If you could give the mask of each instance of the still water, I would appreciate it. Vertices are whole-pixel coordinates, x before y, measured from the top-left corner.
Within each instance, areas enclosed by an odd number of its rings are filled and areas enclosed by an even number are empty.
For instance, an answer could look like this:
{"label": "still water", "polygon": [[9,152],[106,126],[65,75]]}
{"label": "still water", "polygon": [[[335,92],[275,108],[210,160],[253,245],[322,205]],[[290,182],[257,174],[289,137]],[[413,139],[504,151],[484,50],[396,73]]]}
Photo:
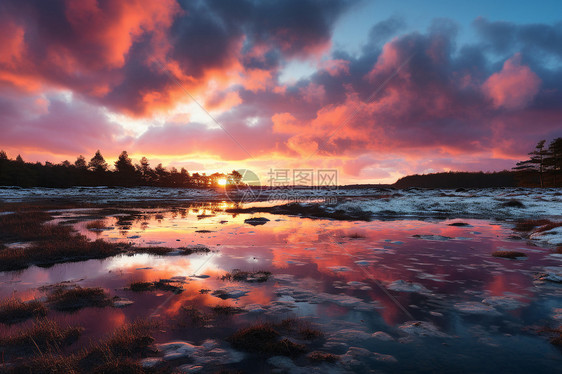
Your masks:
{"label": "still water", "polygon": [[[296,317],[312,322],[325,334],[317,349],[342,355],[352,347],[360,348],[348,365],[333,364],[333,370],[367,371],[374,369],[390,372],[513,372],[557,372],[562,362],[562,354],[537,329],[546,326],[557,327],[562,321],[562,288],[557,284],[536,282],[535,275],[545,269],[561,266],[562,255],[522,240],[513,240],[509,224],[484,220],[448,220],[340,221],[265,214],[226,214],[229,203],[210,203],[175,209],[136,209],[104,211],[69,210],[56,212],[56,222],[69,224],[91,239],[125,242],[141,246],[183,247],[199,244],[211,249],[210,253],[185,256],[124,255],[107,259],[61,264],[46,268],[32,267],[23,271],[0,273],[0,297],[14,294],[23,299],[44,297],[41,287],[62,282],[74,283],[83,287],[102,287],[112,295],[132,300],[133,304],[124,308],[88,308],[72,314],[51,312],[50,317],[69,324],[84,326],[86,330],[78,345],[98,339],[124,323],[143,317],[153,318],[166,322],[156,336],[158,343],[183,340],[199,344],[209,338],[223,340],[239,327],[259,321],[276,321]],[[203,309],[218,305],[241,307],[245,312],[218,318],[202,327],[178,327],[177,315],[181,307],[187,305]],[[185,290],[180,293],[158,291],[135,293],[126,288],[134,281],[154,281],[173,278]],[[229,282],[219,278],[234,269],[272,272],[272,277],[264,283]],[[270,369],[265,359],[249,356],[236,367],[258,372]],[[527,258],[514,260],[491,257],[496,250],[515,250],[527,253]],[[267,223],[255,226],[244,222],[251,217],[268,218]],[[88,229],[89,222],[102,220],[105,230]],[[304,369],[308,361],[295,359],[294,363]],[[215,290],[223,290],[223,298],[212,295]],[[365,350],[378,355],[365,355]]]}

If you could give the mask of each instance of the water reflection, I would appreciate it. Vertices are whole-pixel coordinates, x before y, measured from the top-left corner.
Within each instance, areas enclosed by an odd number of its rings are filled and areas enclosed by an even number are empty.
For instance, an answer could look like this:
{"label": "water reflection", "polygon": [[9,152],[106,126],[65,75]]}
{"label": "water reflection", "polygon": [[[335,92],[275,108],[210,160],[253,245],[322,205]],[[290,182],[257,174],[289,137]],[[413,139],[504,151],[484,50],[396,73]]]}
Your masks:
{"label": "water reflection", "polygon": [[[265,225],[253,226],[243,223],[249,216],[224,213],[232,205],[224,202],[203,204],[170,210],[150,209],[113,213],[96,219],[103,221],[102,229],[87,228],[92,219],[73,223],[74,227],[89,238],[130,243],[141,246],[168,246],[177,248],[195,244],[207,245],[212,253],[161,257],[143,254],[57,265],[47,269],[33,267],[21,272],[0,274],[2,297],[15,293],[26,299],[40,296],[39,286],[71,280],[82,286],[102,287],[114,295],[134,300],[133,306],[123,309],[83,310],[71,316],[58,316],[76,321],[87,328],[87,338],[93,337],[140,316],[157,316],[170,320],[176,319],[182,305],[196,305],[204,309],[218,305],[233,305],[247,309],[248,313],[230,317],[230,327],[260,318],[283,318],[294,315],[307,317],[321,323],[328,336],[335,336],[344,326],[362,332],[386,331],[398,337],[397,325],[413,319],[432,322],[448,335],[460,337],[473,351],[465,357],[448,357],[442,342],[428,343],[426,347],[385,345],[386,353],[396,355],[404,370],[415,367],[407,362],[421,352],[439,357],[447,357],[448,363],[436,366],[420,357],[429,371],[454,367],[456,362],[466,363],[476,353],[508,356],[519,361],[522,341],[540,346],[543,354],[535,357],[544,368],[560,360],[545,339],[525,331],[526,326],[548,322],[554,307],[562,301],[561,289],[533,284],[533,275],[546,266],[560,266],[560,257],[550,256],[550,250],[534,247],[525,242],[509,240],[510,229],[482,220],[465,220],[468,226],[450,226],[454,221],[421,221],[411,220],[360,222],[338,221],[258,214],[252,216],[270,219]],[[183,293],[156,292],[134,293],[126,288],[132,282],[173,278],[182,280]],[[268,282],[249,284],[219,280],[220,276],[234,269],[249,271],[265,270],[273,272],[274,278]],[[510,260],[492,257],[490,253],[499,250],[522,250],[529,255],[525,260]],[[207,291],[227,288],[243,292],[241,296],[222,300]],[[349,343],[381,351],[381,342],[367,340]],[[77,219],[82,213],[61,212],[59,220]],[[471,361],[474,370],[484,372],[493,366],[480,366]],[[162,334],[167,338],[179,336],[173,329]]]}

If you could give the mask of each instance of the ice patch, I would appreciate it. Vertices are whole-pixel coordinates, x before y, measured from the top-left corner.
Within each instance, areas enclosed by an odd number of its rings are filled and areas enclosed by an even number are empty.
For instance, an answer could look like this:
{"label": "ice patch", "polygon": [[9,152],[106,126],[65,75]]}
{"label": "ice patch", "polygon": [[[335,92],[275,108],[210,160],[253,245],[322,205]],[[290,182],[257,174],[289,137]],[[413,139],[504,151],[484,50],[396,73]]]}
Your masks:
{"label": "ice patch", "polygon": [[373,338],[372,334],[362,331],[354,329],[342,329],[331,334],[329,341],[332,342],[341,342],[345,343],[349,345],[356,345],[364,342],[365,341]]}
{"label": "ice patch", "polygon": [[539,282],[545,282],[545,281],[558,283],[562,283],[562,267],[545,267],[543,272],[540,273],[535,276],[535,281]]}
{"label": "ice patch", "polygon": [[297,302],[304,302],[312,304],[329,303],[335,304],[344,307],[365,311],[370,311],[383,307],[376,301],[372,301],[366,302],[361,299],[352,296],[341,294],[332,294],[314,291],[297,287],[280,287],[276,289],[277,295],[281,297],[290,297]]}
{"label": "ice patch", "polygon": [[541,232],[534,233],[530,235],[530,239],[535,240],[547,245],[556,246],[562,245],[562,227],[556,227],[556,228],[549,230]]}
{"label": "ice patch", "polygon": [[520,308],[526,304],[514,298],[509,297],[505,296],[494,296],[483,299],[481,302],[492,307],[505,310],[512,310]]}
{"label": "ice patch", "polygon": [[398,280],[386,285],[387,289],[398,292],[414,292],[427,295],[432,293],[426,288],[422,285],[418,283],[410,282],[402,280]]}
{"label": "ice patch", "polygon": [[484,304],[480,302],[462,302],[460,303],[456,303],[454,306],[455,309],[462,313],[469,314],[487,315],[494,316],[502,314],[493,307],[489,305]]}
{"label": "ice patch", "polygon": [[392,341],[395,339],[387,333],[382,331],[378,331],[372,334],[373,339],[374,338],[383,341]]}
{"label": "ice patch", "polygon": [[426,240],[439,241],[445,241],[453,239],[454,238],[446,236],[438,235],[433,235],[429,234],[421,235],[417,234],[412,236],[415,238]]}
{"label": "ice patch", "polygon": [[163,360],[168,361],[184,358],[190,358],[194,363],[197,366],[215,362],[219,362],[223,364],[228,364],[240,362],[244,359],[244,354],[231,348],[221,347],[220,343],[214,340],[208,340],[204,341],[200,346],[195,345],[191,343],[182,341],[159,344],[156,345],[157,349],[162,353]]}
{"label": "ice patch", "polygon": [[250,288],[243,286],[226,286],[228,287],[223,287],[216,290],[212,292],[213,296],[223,299],[234,298],[232,299],[237,299],[244,296],[250,292]]}

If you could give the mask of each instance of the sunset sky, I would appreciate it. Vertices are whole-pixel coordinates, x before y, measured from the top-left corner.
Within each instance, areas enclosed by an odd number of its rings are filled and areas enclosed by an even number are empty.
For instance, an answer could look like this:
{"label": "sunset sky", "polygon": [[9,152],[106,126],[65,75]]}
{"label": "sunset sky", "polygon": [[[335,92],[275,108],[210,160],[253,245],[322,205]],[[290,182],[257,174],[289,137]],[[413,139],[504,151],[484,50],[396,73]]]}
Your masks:
{"label": "sunset sky", "polygon": [[559,0],[531,1],[405,1],[282,0],[278,1],[222,0],[196,1],[0,0],[0,147],[13,159],[20,153],[26,161],[74,161],[80,153],[90,160],[97,148],[111,162],[125,149],[135,161],[146,155],[154,167],[157,163],[208,173],[243,168],[254,170],[264,177],[270,168],[338,168],[340,183],[388,183],[406,174],[456,170],[508,170],[531,150],[538,140],[562,136],[562,4]]}

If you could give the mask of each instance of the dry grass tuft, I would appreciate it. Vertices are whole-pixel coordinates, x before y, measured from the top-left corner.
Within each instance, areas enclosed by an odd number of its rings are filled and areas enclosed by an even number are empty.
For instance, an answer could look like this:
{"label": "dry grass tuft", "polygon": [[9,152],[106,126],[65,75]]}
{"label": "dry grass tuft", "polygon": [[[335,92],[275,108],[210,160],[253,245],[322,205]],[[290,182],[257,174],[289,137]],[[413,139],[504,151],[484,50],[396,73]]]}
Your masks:
{"label": "dry grass tuft", "polygon": [[535,220],[530,219],[528,220],[519,220],[516,224],[514,228],[515,231],[524,232],[531,232],[534,228],[552,223],[550,220],[545,219],[541,219]]}
{"label": "dry grass tuft", "polygon": [[13,324],[24,321],[30,318],[35,317],[46,316],[48,310],[42,302],[35,300],[24,302],[16,298],[8,298],[0,301],[0,323],[9,324]]}
{"label": "dry grass tuft", "polygon": [[363,239],[366,237],[363,235],[358,233],[355,233],[348,235],[345,237],[352,239]]}
{"label": "dry grass tuft", "polygon": [[105,224],[104,220],[95,220],[97,221],[93,221],[86,224],[86,228],[91,231],[101,231],[107,229],[107,227]]}
{"label": "dry grass tuft", "polygon": [[62,327],[54,321],[44,318],[42,318],[35,321],[32,326],[9,336],[0,338],[0,347],[4,347],[6,350],[29,353],[34,352],[44,352],[49,349],[57,348],[71,344],[78,339],[83,329],[78,327]]}
{"label": "dry grass tuft", "polygon": [[73,374],[80,373],[78,366],[78,357],[75,355],[64,356],[56,353],[48,352],[49,353],[40,354],[34,357],[30,360],[24,363],[13,371],[15,373],[52,374],[56,373]]}
{"label": "dry grass tuft", "polygon": [[78,287],[67,289],[61,288],[57,289],[49,295],[47,300],[56,310],[63,311],[76,311],[83,308],[90,307],[97,307],[102,308],[113,304],[110,297],[102,288],[84,288]]}
{"label": "dry grass tuft", "polygon": [[[296,343],[287,338],[280,339],[283,334],[296,330],[299,335],[307,334],[307,330],[301,330],[302,325],[299,321],[292,319],[288,319],[276,324],[267,322],[258,324],[239,330],[226,340],[231,343],[233,347],[241,350],[268,355],[273,355],[296,356],[306,352],[308,348],[304,345]],[[312,335],[321,337],[321,333],[315,331]]]}
{"label": "dry grass tuft", "polygon": [[265,282],[270,278],[272,274],[271,272],[262,270],[253,272],[243,271],[238,269],[234,269],[233,271],[224,275],[219,279],[223,280],[245,282],[251,283],[256,282],[260,283]]}
{"label": "dry grass tuft", "polygon": [[[0,215],[0,241],[29,241],[45,239],[53,236],[54,225],[42,225],[53,217],[51,215],[45,212],[37,211],[33,211],[31,212],[16,212],[9,214]],[[70,228],[65,228],[64,230],[70,231]]]}
{"label": "dry grass tuft", "polygon": [[149,346],[154,342],[154,338],[151,336],[152,332],[159,324],[148,320],[139,320],[123,326],[114,332],[106,339],[91,347],[83,360],[87,361],[92,360],[95,362],[102,362],[109,352],[114,357],[141,357],[149,351]]}
{"label": "dry grass tuft", "polygon": [[244,312],[244,310],[238,307],[235,307],[227,305],[219,305],[221,304],[211,307],[211,309],[215,314],[226,315],[231,315]]}
{"label": "dry grass tuft", "polygon": [[516,251],[496,251],[492,253],[492,256],[495,257],[513,259],[524,257],[528,257],[525,253]]}
{"label": "dry grass tuft", "polygon": [[337,355],[330,353],[319,351],[315,351],[310,353],[306,356],[312,361],[317,362],[323,362],[334,363],[336,362],[340,359]]}
{"label": "dry grass tuft", "polygon": [[179,325],[183,327],[189,326],[202,327],[206,325],[212,320],[211,316],[192,306],[181,306],[179,314]]}
{"label": "dry grass tuft", "polygon": [[8,248],[0,251],[0,271],[7,271],[24,269],[31,265],[46,266],[50,266],[59,263],[81,261],[89,259],[98,259],[110,257],[118,254],[124,252],[126,247],[122,244],[114,243],[110,243],[100,240],[90,241],[84,236],[72,232],[70,228],[64,226],[44,225],[52,228],[52,236],[47,240],[42,240],[24,248]]}
{"label": "dry grass tuft", "polygon": [[129,290],[136,292],[142,292],[159,290],[162,291],[168,291],[173,292],[178,294],[183,292],[184,290],[180,282],[175,280],[169,279],[161,279],[154,282],[147,282],[143,281],[133,282],[129,285]]}
{"label": "dry grass tuft", "polygon": [[550,222],[546,224],[539,227],[535,232],[543,232],[548,231],[554,229],[558,227],[562,227],[562,222]]}

